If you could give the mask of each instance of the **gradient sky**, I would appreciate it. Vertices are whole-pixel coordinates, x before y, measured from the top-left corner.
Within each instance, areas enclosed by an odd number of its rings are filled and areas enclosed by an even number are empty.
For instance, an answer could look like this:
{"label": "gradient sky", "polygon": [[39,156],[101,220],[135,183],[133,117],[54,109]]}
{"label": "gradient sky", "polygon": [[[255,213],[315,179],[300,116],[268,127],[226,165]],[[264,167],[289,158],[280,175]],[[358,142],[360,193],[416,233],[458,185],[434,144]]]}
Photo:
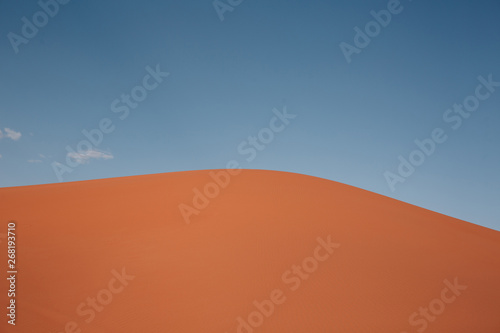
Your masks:
{"label": "gradient sky", "polygon": [[[386,9],[389,1],[353,1],[246,0],[226,13],[222,22],[211,1],[73,1],[61,6],[57,14],[15,53],[8,36],[10,32],[20,35],[24,16],[30,20],[40,8],[36,1],[0,1],[0,52],[2,59],[0,82],[0,186],[5,187],[59,182],[51,165],[54,161],[64,163],[68,145],[74,148],[84,137],[81,131],[96,128],[102,118],[111,118],[116,130],[106,135],[91,157],[62,178],[71,181],[187,170],[222,168],[232,159],[240,161],[243,168],[289,171],[316,176],[349,184],[500,231],[500,132],[500,87],[455,132],[442,119],[444,111],[474,93],[480,75],[500,81],[500,1],[401,1],[402,10],[348,64],[339,46],[342,41],[353,45],[356,26],[363,28],[373,18],[369,11]],[[385,171],[397,172],[399,154],[406,157],[416,148],[414,140],[427,138],[436,127],[442,127],[448,136],[412,175],[392,193],[383,175]],[[284,109],[298,116],[250,163],[236,150],[239,144],[269,125],[273,108]],[[170,75],[122,121],[111,109],[112,102],[142,82],[147,66],[157,66]]]}

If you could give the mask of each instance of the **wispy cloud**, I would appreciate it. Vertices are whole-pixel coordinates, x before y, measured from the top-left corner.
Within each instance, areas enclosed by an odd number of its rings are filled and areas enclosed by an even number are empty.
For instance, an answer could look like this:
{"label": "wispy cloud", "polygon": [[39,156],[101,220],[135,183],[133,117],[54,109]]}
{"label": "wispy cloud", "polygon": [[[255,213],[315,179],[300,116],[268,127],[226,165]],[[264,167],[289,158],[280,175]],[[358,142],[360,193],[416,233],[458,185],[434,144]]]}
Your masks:
{"label": "wispy cloud", "polygon": [[37,155],[42,159],[32,159],[26,160],[30,163],[43,163],[43,159],[46,159],[46,156],[40,153]]}
{"label": "wispy cloud", "polygon": [[20,132],[16,132],[16,131],[9,128],[4,128],[5,134],[0,130],[0,139],[4,137],[6,137],[16,141],[20,139],[22,135]]}
{"label": "wispy cloud", "polygon": [[109,160],[107,159],[112,159],[115,157],[110,153],[106,152],[95,149],[91,149],[93,150],[89,150],[82,153],[72,152],[68,153],[67,156],[73,159],[77,162],[81,164],[86,162],[87,164],[90,159],[102,159]]}

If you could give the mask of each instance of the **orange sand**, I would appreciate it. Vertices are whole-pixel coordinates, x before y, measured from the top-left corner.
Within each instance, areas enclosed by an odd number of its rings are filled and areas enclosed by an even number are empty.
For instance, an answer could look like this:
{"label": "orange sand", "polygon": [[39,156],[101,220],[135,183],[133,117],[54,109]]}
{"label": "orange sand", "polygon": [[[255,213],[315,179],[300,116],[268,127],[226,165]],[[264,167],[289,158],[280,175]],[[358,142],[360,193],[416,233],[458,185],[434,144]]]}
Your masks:
{"label": "orange sand", "polygon": [[[15,220],[17,244],[16,326],[7,324],[7,291],[9,286],[4,277],[0,287],[1,317],[0,332],[37,333],[83,332],[88,333],[121,332],[258,333],[363,333],[437,332],[442,333],[500,333],[500,232],[478,226],[343,184],[308,176],[274,171],[244,170],[203,209],[186,224],[179,210],[180,203],[192,205],[193,188],[201,188],[212,180],[207,170],[0,189],[1,215],[0,233],[6,233],[8,220]],[[2,275],[7,276],[6,239],[0,239]],[[336,246],[330,253],[317,239],[327,242],[328,235]],[[449,283],[460,285],[462,289],[450,290]],[[254,300],[265,309],[258,312]],[[86,303],[96,298],[95,308]],[[116,275],[129,276],[120,282]]]}

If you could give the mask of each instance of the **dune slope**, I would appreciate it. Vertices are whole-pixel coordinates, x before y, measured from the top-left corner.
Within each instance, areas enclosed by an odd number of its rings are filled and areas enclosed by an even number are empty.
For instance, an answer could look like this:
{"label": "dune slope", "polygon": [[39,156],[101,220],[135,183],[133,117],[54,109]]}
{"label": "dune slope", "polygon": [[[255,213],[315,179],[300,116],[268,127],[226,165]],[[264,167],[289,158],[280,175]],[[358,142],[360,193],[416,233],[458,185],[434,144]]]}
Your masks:
{"label": "dune slope", "polygon": [[[353,187],[314,177],[274,171],[245,170],[240,173],[217,170],[184,172],[0,189],[1,215],[0,234],[6,234],[8,221],[15,221],[16,253],[15,326],[7,323],[9,279],[0,284],[2,312],[1,332],[72,332],[178,332],[307,333],[346,332],[399,333],[406,332],[500,333],[500,233]],[[2,258],[0,268],[7,277],[7,240],[0,237]]]}

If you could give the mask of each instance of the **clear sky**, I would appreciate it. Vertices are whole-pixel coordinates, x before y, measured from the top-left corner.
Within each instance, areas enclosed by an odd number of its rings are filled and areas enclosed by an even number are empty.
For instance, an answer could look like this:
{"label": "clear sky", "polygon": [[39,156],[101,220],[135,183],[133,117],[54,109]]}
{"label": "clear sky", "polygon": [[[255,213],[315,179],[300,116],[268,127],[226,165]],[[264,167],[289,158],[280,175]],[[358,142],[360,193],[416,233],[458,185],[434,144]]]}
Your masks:
{"label": "clear sky", "polygon": [[[349,184],[481,225],[500,230],[500,131],[500,72],[500,1],[467,1],[393,0],[376,1],[234,0],[212,1],[73,1],[55,6],[54,0],[30,1],[0,1],[1,58],[0,75],[0,186],[5,187],[188,170],[224,168],[228,160],[238,160],[243,168],[289,171],[316,176]],[[427,144],[427,153],[414,153],[415,170],[398,173],[399,155],[408,160],[417,146],[414,141],[432,138],[432,132],[440,128],[435,136],[442,143]],[[283,110],[296,116],[268,141],[270,121]],[[78,144],[87,139],[83,133],[101,127],[108,132],[94,135],[95,145]],[[260,134],[269,142],[254,149],[248,137]],[[466,100],[472,111],[452,109]],[[394,192],[386,178],[389,171],[393,180]],[[372,11],[381,23],[374,23]],[[59,178],[53,167],[58,164]]]}

